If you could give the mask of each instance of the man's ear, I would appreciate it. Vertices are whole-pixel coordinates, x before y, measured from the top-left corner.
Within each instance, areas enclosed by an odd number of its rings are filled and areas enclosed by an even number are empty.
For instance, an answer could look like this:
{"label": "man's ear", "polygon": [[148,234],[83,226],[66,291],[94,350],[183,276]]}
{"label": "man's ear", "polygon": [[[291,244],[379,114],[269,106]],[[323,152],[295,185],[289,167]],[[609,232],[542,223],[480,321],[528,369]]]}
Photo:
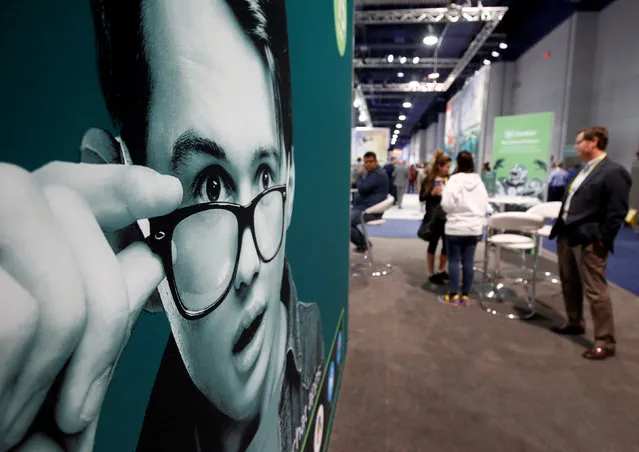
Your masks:
{"label": "man's ear", "polygon": [[293,157],[291,151],[289,171],[287,191],[286,216],[286,228],[287,230],[292,220],[293,208],[294,204],[295,184],[295,166]]}
{"label": "man's ear", "polygon": [[116,138],[111,135],[108,131],[98,128],[91,128],[84,133],[80,148],[80,159],[82,163],[90,163],[94,164],[107,163],[112,164],[119,163],[123,163],[122,152],[120,144]]}

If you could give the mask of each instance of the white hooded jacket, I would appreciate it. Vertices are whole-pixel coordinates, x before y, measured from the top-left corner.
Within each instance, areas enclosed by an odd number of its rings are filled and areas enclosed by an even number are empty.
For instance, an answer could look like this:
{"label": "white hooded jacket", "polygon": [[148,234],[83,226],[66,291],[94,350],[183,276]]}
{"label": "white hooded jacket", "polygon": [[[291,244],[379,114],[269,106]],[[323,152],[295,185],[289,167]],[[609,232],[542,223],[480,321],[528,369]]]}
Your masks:
{"label": "white hooded jacket", "polygon": [[442,192],[441,208],[447,213],[445,228],[446,235],[459,236],[478,236],[482,234],[488,202],[488,195],[485,187],[479,175],[475,173],[457,173],[450,177]]}

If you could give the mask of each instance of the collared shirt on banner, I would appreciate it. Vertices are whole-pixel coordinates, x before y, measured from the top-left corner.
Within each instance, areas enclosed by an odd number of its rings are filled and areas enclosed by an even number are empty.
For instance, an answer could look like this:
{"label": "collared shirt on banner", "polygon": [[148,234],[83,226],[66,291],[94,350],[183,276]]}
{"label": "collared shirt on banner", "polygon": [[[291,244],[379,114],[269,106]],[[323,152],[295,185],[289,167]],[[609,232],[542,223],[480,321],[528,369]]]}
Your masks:
{"label": "collared shirt on banner", "polygon": [[605,153],[599,157],[595,158],[584,164],[584,166],[580,172],[577,175],[571,184],[568,190],[568,195],[564,207],[562,214],[562,219],[566,221],[570,206],[572,198],[574,194],[590,173],[608,154]]}

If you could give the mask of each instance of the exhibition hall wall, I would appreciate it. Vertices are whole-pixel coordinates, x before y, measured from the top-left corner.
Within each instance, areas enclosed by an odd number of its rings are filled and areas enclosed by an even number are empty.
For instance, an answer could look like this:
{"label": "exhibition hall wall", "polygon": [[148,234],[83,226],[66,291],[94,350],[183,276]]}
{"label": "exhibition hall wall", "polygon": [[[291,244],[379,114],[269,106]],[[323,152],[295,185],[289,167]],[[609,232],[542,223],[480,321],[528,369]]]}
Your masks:
{"label": "exhibition hall wall", "polygon": [[327,450],[338,397],[347,344],[349,177],[349,154],[343,150],[351,145],[352,1],[317,2],[228,0],[221,2],[206,1],[28,0],[2,3],[0,33],[3,46],[3,82],[0,87],[2,151],[0,169],[0,335],[3,350],[0,356],[0,449],[7,450],[18,444],[29,450],[153,451],[164,450]]}
{"label": "exhibition hall wall", "polygon": [[[609,149],[610,156],[630,168],[639,146],[639,136],[637,129],[639,118],[639,48],[636,43],[639,38],[639,3],[635,0],[617,0],[598,13],[582,12],[575,14],[561,24],[513,63],[514,79],[511,85],[512,99],[510,106],[506,105],[503,114],[516,114],[550,112],[555,114],[555,127],[551,147],[552,154],[559,157],[564,147],[573,144],[575,132],[582,126],[595,124],[609,127],[611,138]],[[548,51],[548,58],[543,57]]]}

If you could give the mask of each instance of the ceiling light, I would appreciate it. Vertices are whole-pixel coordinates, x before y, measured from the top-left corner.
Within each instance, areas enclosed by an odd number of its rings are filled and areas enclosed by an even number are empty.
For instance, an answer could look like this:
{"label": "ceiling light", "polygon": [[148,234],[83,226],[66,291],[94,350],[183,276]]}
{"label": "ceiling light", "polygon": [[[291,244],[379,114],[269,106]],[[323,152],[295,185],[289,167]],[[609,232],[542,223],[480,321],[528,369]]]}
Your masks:
{"label": "ceiling light", "polygon": [[407,58],[405,57],[401,57],[400,59],[400,63],[403,64],[406,62]]}
{"label": "ceiling light", "polygon": [[493,51],[491,54],[492,56],[496,58],[500,56],[500,53],[496,51]]}
{"label": "ceiling light", "polygon": [[394,61],[394,57],[391,53],[390,55],[388,55],[387,60],[390,64],[391,63]]}
{"label": "ceiling light", "polygon": [[424,37],[423,42],[426,46],[433,46],[437,44],[439,40],[437,36],[431,35],[426,35],[428,36]]}
{"label": "ceiling light", "polygon": [[435,72],[428,74],[428,79],[435,80],[439,78],[440,74],[436,72]]}
{"label": "ceiling light", "polygon": [[359,108],[360,104],[359,106],[359,101],[357,99],[353,102],[353,106],[356,108]]}
{"label": "ceiling light", "polygon": [[402,124],[398,123],[397,125],[396,123],[396,127],[397,129],[401,129],[403,127]]}
{"label": "ceiling light", "polygon": [[401,105],[405,108],[407,108],[407,109],[412,107],[412,103],[410,102],[405,102]]}
{"label": "ceiling light", "polygon": [[400,121],[404,121],[406,118],[406,116],[404,115],[400,115],[399,118]]}
{"label": "ceiling light", "polygon": [[367,116],[363,113],[362,112],[359,116],[359,121],[361,122],[365,122],[367,120]]}
{"label": "ceiling light", "polygon": [[398,72],[397,75],[399,78],[403,78],[404,77],[404,73],[402,72]]}
{"label": "ceiling light", "polygon": [[491,63],[491,61],[487,59],[484,59],[483,62],[484,65],[490,65]]}
{"label": "ceiling light", "polygon": [[415,64],[418,64],[420,60],[420,58],[418,57],[414,57],[412,61],[414,65]]}
{"label": "ceiling light", "polygon": [[499,48],[503,50],[508,48],[508,45],[507,44],[502,42],[502,43],[499,44]]}

